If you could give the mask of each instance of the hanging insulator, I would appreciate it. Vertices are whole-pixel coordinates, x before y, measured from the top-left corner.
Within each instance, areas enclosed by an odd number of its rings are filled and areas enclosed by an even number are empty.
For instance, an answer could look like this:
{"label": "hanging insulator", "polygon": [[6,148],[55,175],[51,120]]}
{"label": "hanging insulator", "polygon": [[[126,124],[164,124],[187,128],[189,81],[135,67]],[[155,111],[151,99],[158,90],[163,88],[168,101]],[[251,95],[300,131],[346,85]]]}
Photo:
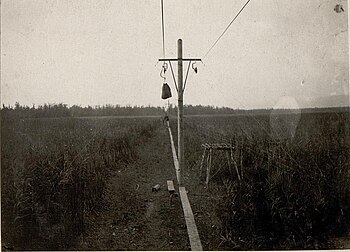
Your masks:
{"label": "hanging insulator", "polygon": [[171,97],[172,97],[171,90],[168,84],[167,83],[163,83],[162,92],[161,98],[163,99],[167,99]]}
{"label": "hanging insulator", "polygon": [[192,65],[192,68],[197,75],[198,72],[198,68],[194,66],[196,63],[195,61]]}

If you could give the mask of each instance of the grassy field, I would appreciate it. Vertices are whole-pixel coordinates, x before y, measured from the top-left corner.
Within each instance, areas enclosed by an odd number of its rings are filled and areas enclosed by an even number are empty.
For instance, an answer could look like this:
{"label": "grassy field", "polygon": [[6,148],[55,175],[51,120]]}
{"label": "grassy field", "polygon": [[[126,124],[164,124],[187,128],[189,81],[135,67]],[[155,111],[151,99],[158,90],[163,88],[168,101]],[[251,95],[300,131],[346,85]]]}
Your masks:
{"label": "grassy field", "polygon": [[[198,170],[202,152],[201,143],[230,143],[235,147],[233,164],[229,165],[226,161],[226,157],[220,152],[213,153],[213,176],[209,185],[211,194],[217,196],[216,213],[221,223],[221,247],[228,249],[310,249],[336,247],[336,244],[331,244],[332,237],[344,234],[348,228],[350,216],[350,163],[349,114],[345,112],[340,113],[272,114],[268,115],[202,118],[198,117],[188,118],[186,122],[186,157],[188,170]],[[239,182],[235,167],[239,170],[243,179]]]}
{"label": "grassy field", "polygon": [[17,249],[62,249],[69,248],[80,234],[87,230],[87,216],[92,213],[103,210],[109,203],[105,201],[106,183],[108,179],[114,172],[123,168],[137,158],[136,147],[151,137],[157,120],[151,119],[98,119],[94,118],[88,119],[63,118],[61,119],[52,119],[2,120],[2,237],[4,244]]}
{"label": "grassy field", "polygon": [[[338,247],[331,242],[333,237],[344,235],[348,229],[350,217],[350,203],[349,114],[343,111],[323,113],[299,113],[196,117],[187,117],[185,121],[185,155],[186,161],[185,182],[191,192],[204,192],[211,197],[195,199],[195,194],[189,195],[195,213],[204,205],[213,204],[211,215],[217,219],[219,228],[210,236],[204,219],[199,218],[199,232],[208,249],[289,249]],[[2,118],[1,164],[2,174],[2,246],[18,249],[70,249],[77,241],[77,237],[90,229],[92,215],[108,210],[110,203],[107,196],[108,181],[121,169],[132,169],[132,164],[141,160],[141,156],[147,157],[147,151],[153,151],[141,147],[153,140],[152,144],[163,144],[159,141],[169,142],[168,138],[157,138],[156,134],[164,127],[158,118],[98,118],[56,118],[18,119]],[[212,143],[230,143],[235,147],[233,163],[229,166],[221,153],[213,153],[213,172],[209,192],[204,189],[203,179],[198,172],[202,153],[201,143]],[[139,203],[125,201],[128,197],[120,187],[118,192],[120,212],[127,212]],[[176,120],[171,120],[172,132],[177,132]],[[241,172],[242,180],[238,181],[235,167]]]}

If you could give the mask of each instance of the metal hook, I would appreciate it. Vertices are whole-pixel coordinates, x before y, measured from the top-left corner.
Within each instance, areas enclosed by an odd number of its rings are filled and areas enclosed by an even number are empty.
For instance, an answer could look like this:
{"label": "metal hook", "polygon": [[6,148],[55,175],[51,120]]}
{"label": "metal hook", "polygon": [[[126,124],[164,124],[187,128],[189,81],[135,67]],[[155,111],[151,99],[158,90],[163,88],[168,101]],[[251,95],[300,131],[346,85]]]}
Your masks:
{"label": "metal hook", "polygon": [[[160,72],[160,77],[163,78],[164,83],[166,79],[165,74],[164,76],[165,72],[163,67]],[[164,75],[163,73],[164,72]]]}
{"label": "metal hook", "polygon": [[197,75],[198,72],[198,68],[194,66],[196,63],[195,61],[193,64],[192,62],[192,68]]}
{"label": "metal hook", "polygon": [[160,75],[163,79],[165,83],[166,78],[165,75],[165,74],[168,68],[168,64],[164,62],[162,68],[161,73],[160,71]]}
{"label": "metal hook", "polygon": [[164,62],[162,67],[164,71],[164,75],[165,74],[168,68],[168,64],[165,62]]}

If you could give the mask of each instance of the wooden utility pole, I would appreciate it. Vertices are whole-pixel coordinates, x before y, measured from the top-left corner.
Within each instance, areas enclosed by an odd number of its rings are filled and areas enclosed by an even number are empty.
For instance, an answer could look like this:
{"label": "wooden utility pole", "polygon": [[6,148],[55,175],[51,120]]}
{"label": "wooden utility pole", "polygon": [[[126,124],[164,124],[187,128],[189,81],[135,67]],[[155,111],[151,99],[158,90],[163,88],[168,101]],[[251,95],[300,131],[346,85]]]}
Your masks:
{"label": "wooden utility pole", "polygon": [[172,72],[175,84],[176,85],[175,77],[172,68],[171,61],[178,61],[178,79],[177,83],[178,99],[178,160],[179,166],[177,172],[177,178],[179,186],[183,186],[183,181],[182,176],[184,169],[185,164],[184,159],[184,131],[183,108],[183,97],[184,91],[186,84],[189,68],[187,70],[185,84],[183,81],[183,61],[189,61],[189,66],[192,61],[201,61],[201,59],[184,59],[183,56],[182,43],[182,39],[178,39],[177,43],[178,51],[178,58],[160,59],[158,60],[164,62],[168,61],[171,67]]}
{"label": "wooden utility pole", "polygon": [[182,178],[181,174],[183,174],[184,168],[184,144],[183,123],[183,95],[184,91],[183,86],[183,71],[182,50],[182,39],[178,39],[177,46],[178,44],[178,157],[179,163],[180,177],[180,181],[178,181],[179,185],[182,185]]}

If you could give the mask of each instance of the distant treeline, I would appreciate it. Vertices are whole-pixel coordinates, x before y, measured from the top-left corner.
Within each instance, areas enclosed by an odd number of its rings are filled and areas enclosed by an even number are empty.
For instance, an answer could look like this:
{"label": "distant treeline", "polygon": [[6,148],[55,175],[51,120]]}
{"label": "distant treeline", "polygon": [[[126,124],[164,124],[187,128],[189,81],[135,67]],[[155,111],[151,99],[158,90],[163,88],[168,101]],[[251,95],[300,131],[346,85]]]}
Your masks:
{"label": "distant treeline", "polygon": [[[165,111],[163,107],[143,106],[129,106],[111,105],[109,104],[101,106],[100,105],[83,107],[77,105],[69,106],[66,104],[61,103],[57,104],[47,104],[36,106],[34,105],[30,107],[21,105],[17,103],[13,106],[9,105],[7,106],[3,104],[1,111],[1,116],[4,118],[31,118],[54,117],[86,117],[93,116],[91,117],[102,116],[161,116],[165,115]],[[256,115],[270,113],[273,109],[262,109],[250,110],[234,109],[225,107],[194,105],[185,105],[184,107],[185,115],[201,115],[206,114],[210,115],[229,114],[245,114],[252,113]],[[302,113],[325,112],[348,112],[350,107],[343,107],[341,108],[310,108],[302,109]],[[177,116],[177,106],[170,105],[170,106],[167,112],[170,116]],[[281,113],[290,111],[290,109],[278,109]]]}
{"label": "distant treeline", "polygon": [[[52,117],[77,117],[100,116],[160,116],[165,115],[165,111],[163,107],[143,106],[124,106],[116,105],[90,106],[84,107],[76,105],[70,106],[62,103],[58,104],[47,104],[36,106],[34,105],[30,107],[21,105],[17,103],[13,106],[9,105],[7,106],[3,105],[1,111],[3,117],[29,118]],[[227,114],[232,113],[236,110],[230,108],[224,107],[205,106],[199,105],[194,106],[190,105],[186,105],[185,108],[186,114]],[[170,105],[168,113],[175,116],[177,113],[177,106]]]}

